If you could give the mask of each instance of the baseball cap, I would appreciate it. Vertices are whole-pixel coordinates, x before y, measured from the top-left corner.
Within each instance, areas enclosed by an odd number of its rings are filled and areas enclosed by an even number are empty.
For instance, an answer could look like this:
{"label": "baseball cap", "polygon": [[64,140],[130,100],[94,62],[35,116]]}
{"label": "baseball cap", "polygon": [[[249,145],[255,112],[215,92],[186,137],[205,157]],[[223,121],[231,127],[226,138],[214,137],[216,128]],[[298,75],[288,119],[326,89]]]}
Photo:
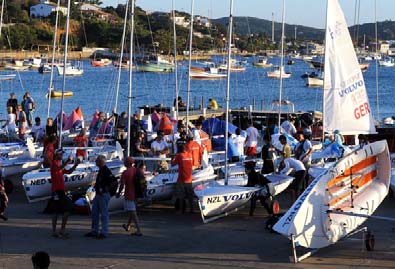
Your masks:
{"label": "baseball cap", "polygon": [[187,135],[187,139],[193,140],[193,133],[192,135],[191,133]]}
{"label": "baseball cap", "polygon": [[132,157],[128,157],[125,159],[125,163],[132,164],[134,163],[134,158]]}

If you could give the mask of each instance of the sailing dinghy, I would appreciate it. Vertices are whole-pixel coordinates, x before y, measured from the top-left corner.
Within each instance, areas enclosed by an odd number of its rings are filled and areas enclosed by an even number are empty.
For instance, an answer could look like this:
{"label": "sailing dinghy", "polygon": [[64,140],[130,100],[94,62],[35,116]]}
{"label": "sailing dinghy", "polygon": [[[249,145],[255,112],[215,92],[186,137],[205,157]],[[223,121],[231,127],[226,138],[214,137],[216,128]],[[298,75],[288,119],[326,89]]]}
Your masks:
{"label": "sailing dinghy", "polygon": [[[390,181],[390,162],[387,141],[379,141],[367,145],[338,161],[330,168],[315,179],[300,196],[294,204],[276,224],[273,228],[277,232],[295,240],[295,243],[307,248],[320,248],[325,247],[336,242],[358,228],[376,209],[387,195]],[[364,217],[353,215],[361,213]]]}
{"label": "sailing dinghy", "polygon": [[[272,228],[279,233],[291,238],[294,246],[294,262],[298,262],[309,255],[307,254],[300,258],[296,256],[295,244],[308,248],[317,249],[333,244],[355,231],[367,218],[371,216],[386,196],[388,192],[390,181],[390,170],[391,166],[387,142],[383,140],[360,147],[337,161],[318,176],[312,182],[280,220]],[[325,51],[324,115],[323,131],[331,131],[338,129],[347,134],[375,132],[365,85],[342,10],[337,0],[327,0],[327,21]]]}

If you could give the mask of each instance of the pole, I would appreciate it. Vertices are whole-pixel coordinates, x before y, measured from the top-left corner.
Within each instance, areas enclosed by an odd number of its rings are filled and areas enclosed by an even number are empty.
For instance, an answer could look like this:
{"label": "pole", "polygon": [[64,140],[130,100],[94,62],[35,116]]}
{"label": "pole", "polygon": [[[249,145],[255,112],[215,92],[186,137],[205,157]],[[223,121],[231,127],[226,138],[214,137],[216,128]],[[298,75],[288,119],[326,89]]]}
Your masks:
{"label": "pole", "polygon": [[[119,93],[121,76],[122,67],[122,63],[123,57],[124,47],[126,32],[127,21],[129,5],[129,0],[126,1],[124,20],[124,24],[122,37],[121,44],[121,48],[119,61],[118,72],[116,88],[116,96],[114,109],[116,113],[117,110]],[[132,58],[131,59],[130,57],[129,62],[132,62]]]}
{"label": "pole", "polygon": [[279,98],[278,117],[278,128],[280,131],[281,121],[281,112],[282,94],[283,80],[284,60],[284,38],[285,22],[284,24],[285,16],[285,0],[283,0],[282,3],[283,6],[282,11],[282,24],[281,43],[281,50],[280,69],[280,85]]}
{"label": "pole", "polygon": [[174,54],[175,73],[175,83],[176,101],[175,107],[176,109],[176,120],[178,120],[179,111],[178,100],[179,95],[178,76],[178,69],[177,56],[176,37],[177,39],[176,33],[175,14],[175,5],[174,0],[172,0],[172,4],[173,28],[173,36]]}
{"label": "pole", "polygon": [[192,48],[193,30],[193,26],[194,14],[193,16],[194,8],[194,0],[191,0],[191,9],[190,26],[190,30],[189,37],[190,37],[189,44],[189,50],[188,69],[188,74],[187,93],[187,102],[186,119],[186,123],[187,129],[188,131],[189,117],[190,95],[191,87],[191,74]]}
{"label": "pole", "polygon": [[375,58],[376,66],[375,70],[376,74],[376,96],[377,114],[377,120],[380,120],[379,98],[379,89],[378,72],[379,74],[378,65],[379,65],[378,60],[378,38],[377,19],[377,0],[375,0],[375,44],[376,42],[375,49]]}
{"label": "pole", "polygon": [[274,14],[272,11],[272,43],[274,43]]}
{"label": "pole", "polygon": [[66,28],[65,45],[64,54],[63,73],[62,93],[61,100],[60,122],[59,131],[59,136],[58,148],[61,148],[62,138],[62,134],[63,116],[64,98],[64,94],[66,83],[66,69],[68,44],[69,29],[70,13],[70,1],[72,0],[69,0],[67,6],[67,11]]}
{"label": "pole", "polygon": [[226,101],[226,107],[225,116],[226,114],[225,123],[225,176],[225,185],[228,185],[228,153],[229,149],[228,147],[229,117],[229,107],[230,97],[229,99],[230,93],[230,79],[231,57],[231,48],[232,40],[233,18],[233,0],[230,0],[230,12],[229,19],[228,40],[227,62],[227,78]]}
{"label": "pole", "polygon": [[[58,28],[59,12],[59,8],[56,9],[55,28],[53,42],[52,59],[52,63],[51,61],[52,66],[51,67],[50,82],[48,92],[48,104],[47,119],[50,115],[51,95],[51,91],[54,90],[53,87],[54,66],[56,48],[56,44]],[[57,3],[57,7],[61,6],[60,5],[60,0],[58,0]]]}
{"label": "pole", "polygon": [[133,40],[134,24],[134,14],[135,0],[131,0],[130,13],[130,49],[129,70],[129,83],[128,104],[128,122],[127,143],[127,153],[128,157],[130,155],[131,145],[130,141],[131,135],[130,126],[131,128],[132,98],[132,77],[133,71],[132,73],[133,57],[133,46],[134,38]]}

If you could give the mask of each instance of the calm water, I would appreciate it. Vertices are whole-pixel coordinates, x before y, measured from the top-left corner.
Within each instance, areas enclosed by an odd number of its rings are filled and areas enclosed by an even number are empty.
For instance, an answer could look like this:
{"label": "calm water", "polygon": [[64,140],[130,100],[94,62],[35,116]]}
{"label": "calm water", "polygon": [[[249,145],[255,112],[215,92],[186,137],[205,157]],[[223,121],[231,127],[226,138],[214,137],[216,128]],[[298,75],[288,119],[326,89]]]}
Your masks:
{"label": "calm water", "polygon": [[[85,118],[89,119],[96,109],[111,112],[115,102],[115,92],[117,76],[117,71],[114,67],[94,68],[90,66],[89,62],[85,60],[84,65],[85,73],[79,77],[66,78],[66,90],[74,91],[74,97],[66,98],[64,104],[64,111],[69,115],[77,106],[81,106]],[[243,73],[231,73],[231,108],[247,107],[252,104],[255,97],[258,110],[263,105],[265,109],[270,109],[272,100],[278,99],[279,93],[279,80],[266,78],[267,69],[252,67],[253,58],[248,58],[247,70]],[[133,73],[133,112],[139,106],[147,104],[152,105],[163,104],[171,107],[175,94],[175,73],[160,74],[150,73]],[[50,74],[39,74],[36,70],[21,72],[13,82],[6,81],[1,83],[0,97],[4,105],[0,110],[3,119],[6,111],[5,103],[11,91],[15,92],[18,100],[20,102],[25,91],[29,91],[36,102],[36,115],[46,118],[48,102],[45,96],[49,83]],[[300,60],[296,60],[294,65],[286,66],[286,70],[292,72],[292,78],[283,80],[283,97],[295,103],[295,110],[322,110],[322,90],[318,88],[309,88],[304,86],[304,80],[299,77],[307,71],[311,71],[307,64]],[[225,106],[224,98],[226,90],[226,79],[213,81],[191,80],[191,104],[199,105],[203,95],[206,106],[210,97],[217,99],[219,105]],[[379,96],[380,118],[395,115],[393,98],[395,68],[379,68]],[[370,67],[364,74],[371,106],[375,116],[377,115],[376,89],[375,82],[375,62],[371,62]],[[122,71],[118,107],[118,111],[127,110],[128,72]],[[187,69],[184,62],[179,71],[180,94],[186,101],[187,77]],[[60,99],[51,99],[51,116],[55,116],[60,110]],[[54,84],[56,89],[62,89],[62,78],[56,74]],[[268,61],[275,64],[279,64],[279,58],[272,58]]]}

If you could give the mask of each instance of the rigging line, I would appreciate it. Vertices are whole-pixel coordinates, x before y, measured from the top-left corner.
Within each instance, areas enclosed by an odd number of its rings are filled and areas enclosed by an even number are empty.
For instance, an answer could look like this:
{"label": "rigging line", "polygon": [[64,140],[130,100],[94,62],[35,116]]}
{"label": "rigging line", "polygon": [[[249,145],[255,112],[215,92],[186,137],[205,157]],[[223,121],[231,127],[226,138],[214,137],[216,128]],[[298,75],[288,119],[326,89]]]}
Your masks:
{"label": "rigging line", "polygon": [[146,11],[146,15],[149,28],[150,34],[151,39],[153,47],[154,55],[157,55],[156,50],[154,43],[154,40],[152,31],[150,21],[149,16]]}
{"label": "rigging line", "polygon": [[378,82],[379,84],[378,77],[379,73],[378,68],[378,63],[379,65],[378,58],[378,34],[377,11],[377,0],[375,0],[374,4],[375,4],[374,10],[375,12],[375,52],[376,66],[375,70],[376,76],[376,96],[377,114],[377,120],[380,120],[379,97],[379,89]]}
{"label": "rigging line", "polygon": [[358,0],[358,9],[357,18],[356,33],[356,47],[358,48],[359,33],[360,21],[360,0]]}

